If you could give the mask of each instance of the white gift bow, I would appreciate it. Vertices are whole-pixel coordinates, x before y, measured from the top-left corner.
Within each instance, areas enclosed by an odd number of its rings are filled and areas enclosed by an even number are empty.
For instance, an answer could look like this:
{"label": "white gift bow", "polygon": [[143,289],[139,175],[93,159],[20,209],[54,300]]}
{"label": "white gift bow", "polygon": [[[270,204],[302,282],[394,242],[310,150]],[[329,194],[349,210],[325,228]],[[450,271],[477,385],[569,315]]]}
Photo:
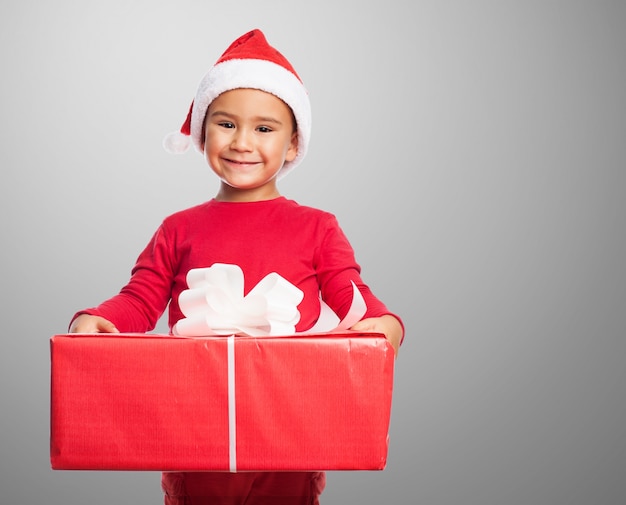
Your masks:
{"label": "white gift bow", "polygon": [[[179,306],[185,317],[177,322],[172,330],[175,335],[186,336],[228,335],[242,333],[252,336],[296,335],[295,326],[301,318],[297,307],[303,298],[303,292],[274,271],[265,277],[244,297],[244,278],[242,269],[237,265],[217,263],[210,267],[193,269],[188,272],[187,279],[188,288],[179,295]],[[341,321],[322,299],[321,310],[317,323],[310,329],[302,333],[314,333],[348,329],[362,318],[366,311],[365,301],[353,282],[353,300],[347,315]]]}

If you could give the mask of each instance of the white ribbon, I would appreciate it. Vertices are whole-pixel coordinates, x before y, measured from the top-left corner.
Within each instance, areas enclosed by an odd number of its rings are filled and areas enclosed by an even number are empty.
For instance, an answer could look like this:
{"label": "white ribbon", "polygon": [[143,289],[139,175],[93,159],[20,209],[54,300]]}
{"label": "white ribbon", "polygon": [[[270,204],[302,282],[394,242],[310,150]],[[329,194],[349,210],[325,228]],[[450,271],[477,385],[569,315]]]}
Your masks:
{"label": "white ribbon", "polygon": [[187,281],[189,288],[179,295],[179,307],[186,317],[177,322],[173,329],[174,334],[184,336],[226,335],[244,333],[252,336],[293,334],[300,315],[297,307],[303,298],[303,292],[276,273],[270,273],[264,278],[244,297],[244,279],[242,269],[238,265],[216,264],[208,268],[193,269],[188,272]]}
{"label": "white ribbon", "polygon": [[302,291],[275,272],[268,274],[244,297],[244,272],[236,265],[216,263],[210,267],[190,270],[187,275],[188,289],[180,293],[179,306],[185,317],[177,322],[172,330],[175,335],[192,337],[197,336],[245,334],[252,336],[272,336],[317,333],[346,330],[361,319],[366,311],[365,301],[354,283],[352,304],[347,314],[341,321],[325,302],[320,299],[321,309],[317,323],[306,332],[295,332],[295,327],[301,318],[297,307],[304,297]]}
{"label": "white ribbon", "polygon": [[228,409],[229,431],[229,468],[232,473],[237,472],[236,449],[236,412],[235,389],[235,353],[234,349],[235,341],[235,335],[230,335],[227,341],[228,395]]}

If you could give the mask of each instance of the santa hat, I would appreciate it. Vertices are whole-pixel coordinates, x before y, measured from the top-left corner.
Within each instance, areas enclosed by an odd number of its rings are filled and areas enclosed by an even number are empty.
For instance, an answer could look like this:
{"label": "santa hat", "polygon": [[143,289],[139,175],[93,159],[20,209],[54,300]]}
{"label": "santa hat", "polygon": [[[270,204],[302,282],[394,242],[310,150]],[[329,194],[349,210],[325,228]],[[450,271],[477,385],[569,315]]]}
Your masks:
{"label": "santa hat", "polygon": [[285,163],[279,174],[280,178],[301,162],[306,153],[311,133],[311,109],[308,94],[299,76],[286,58],[268,43],[263,33],[256,29],[241,36],[230,45],[201,81],[185,121],[179,131],[168,134],[163,141],[164,148],[171,153],[182,153],[188,150],[190,143],[201,153],[203,141],[202,135],[205,116],[211,102],[221,94],[229,90],[241,88],[251,88],[268,92],[278,97],[290,107],[295,117],[298,134],[298,153],[293,161]]}

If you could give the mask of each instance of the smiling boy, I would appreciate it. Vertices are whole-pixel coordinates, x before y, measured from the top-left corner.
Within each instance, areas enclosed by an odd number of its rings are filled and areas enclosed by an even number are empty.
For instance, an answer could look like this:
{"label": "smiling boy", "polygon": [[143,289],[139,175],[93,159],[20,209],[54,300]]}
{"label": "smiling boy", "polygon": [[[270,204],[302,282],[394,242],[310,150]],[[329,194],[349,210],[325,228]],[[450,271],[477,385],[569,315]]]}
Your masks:
{"label": "smiling boy", "polygon": [[[71,322],[70,331],[84,333],[113,332],[146,332],[152,330],[163,312],[168,308],[170,329],[184,317],[179,305],[179,295],[187,289],[187,272],[218,263],[238,265],[244,273],[244,293],[248,292],[270,272],[276,272],[305,294],[297,307],[299,317],[294,331],[304,331],[312,327],[320,316],[320,297],[342,319],[348,311],[353,297],[353,285],[357,287],[368,307],[364,318],[353,326],[353,330],[383,333],[397,352],[404,332],[400,318],[387,309],[362,280],[352,248],[333,214],[288,200],[278,191],[278,181],[299,164],[307,151],[311,124],[309,98],[300,79],[284,56],[268,44],[262,32],[254,30],[235,40],[202,80],[181,131],[165,139],[165,147],[172,152],[184,152],[192,142],[221,181],[215,197],[204,203],[166,217],[136,262],[129,281],[118,294],[96,307],[79,311]],[[324,472],[165,472],[162,479],[166,505],[233,504],[316,505],[326,482]]]}

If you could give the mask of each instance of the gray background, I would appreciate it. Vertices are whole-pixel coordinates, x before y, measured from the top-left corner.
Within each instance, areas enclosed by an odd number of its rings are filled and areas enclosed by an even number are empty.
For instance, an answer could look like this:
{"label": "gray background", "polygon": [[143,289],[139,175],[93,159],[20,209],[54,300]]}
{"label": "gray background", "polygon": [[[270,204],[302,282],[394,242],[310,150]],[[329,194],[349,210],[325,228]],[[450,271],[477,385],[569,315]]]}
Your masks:
{"label": "gray background", "polygon": [[309,157],[280,185],[285,196],[334,212],[353,243],[367,282],[388,305],[404,317],[408,334],[397,363],[388,466],[384,472],[331,472],[323,504],[614,505],[626,503],[626,242],[625,238],[626,4],[619,1],[345,1],[341,2],[79,1],[24,1],[0,4],[1,124],[0,177],[3,336],[0,351],[0,504],[162,504],[158,472],[53,472],[49,465],[49,336],[64,331],[73,312],[114,294],[127,279],[134,260],[164,216],[214,196],[217,181],[197,153],[169,156],[160,148],[163,135],[181,125],[199,79],[233,39],[257,26],[294,64],[310,91],[315,118]]}

